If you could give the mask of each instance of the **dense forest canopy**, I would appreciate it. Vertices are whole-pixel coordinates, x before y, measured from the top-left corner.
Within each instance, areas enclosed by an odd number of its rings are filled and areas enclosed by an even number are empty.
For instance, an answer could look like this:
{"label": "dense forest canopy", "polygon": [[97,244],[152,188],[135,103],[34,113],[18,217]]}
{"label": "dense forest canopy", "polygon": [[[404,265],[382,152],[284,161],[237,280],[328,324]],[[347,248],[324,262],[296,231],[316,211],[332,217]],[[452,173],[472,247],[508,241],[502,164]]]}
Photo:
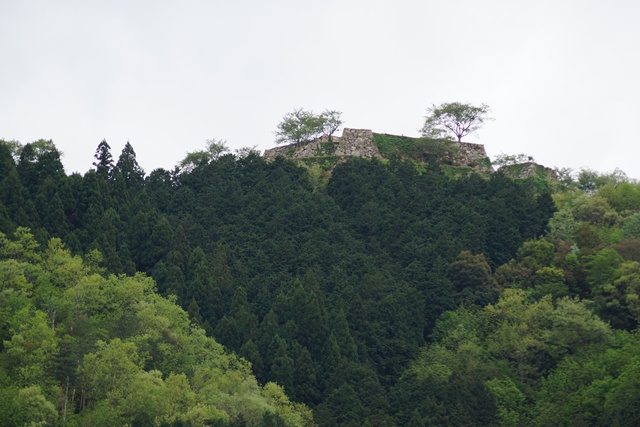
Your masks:
{"label": "dense forest canopy", "polygon": [[314,425],[328,426],[467,425],[589,425],[637,425],[640,388],[637,327],[640,316],[640,186],[624,177],[583,171],[577,179],[565,174],[555,183],[508,178],[502,174],[451,173],[436,163],[418,164],[409,161],[348,159],[330,170],[281,159],[268,163],[254,152],[201,156],[183,169],[143,171],[130,143],[115,160],[106,140],[98,145],[93,166],[87,173],[66,175],[54,143],[42,140],[25,146],[0,140],[0,406],[4,425],[107,425],[115,419],[133,425]]}

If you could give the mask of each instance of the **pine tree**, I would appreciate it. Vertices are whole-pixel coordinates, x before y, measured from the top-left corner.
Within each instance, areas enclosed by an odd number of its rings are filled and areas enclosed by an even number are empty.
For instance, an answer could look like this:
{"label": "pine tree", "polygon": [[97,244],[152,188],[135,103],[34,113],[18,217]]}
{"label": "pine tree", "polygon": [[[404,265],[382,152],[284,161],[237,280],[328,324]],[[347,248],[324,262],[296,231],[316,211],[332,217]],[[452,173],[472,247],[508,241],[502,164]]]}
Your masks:
{"label": "pine tree", "polygon": [[144,171],[137,162],[136,154],[131,144],[127,141],[115,166],[115,171],[120,174],[123,178],[127,188],[138,187],[142,185],[144,181]]}
{"label": "pine tree", "polygon": [[358,352],[357,347],[350,332],[348,322],[344,314],[343,310],[340,309],[334,321],[334,325],[331,333],[334,337],[339,348],[342,357],[353,362],[358,362]]}
{"label": "pine tree", "polygon": [[96,160],[93,164],[99,176],[106,179],[112,177],[114,168],[113,159],[111,153],[111,148],[105,139],[98,146],[94,157]]}
{"label": "pine tree", "polygon": [[319,402],[320,394],[315,364],[308,349],[304,347],[300,354],[295,365],[293,383],[296,397],[301,401],[309,405],[313,406]]}

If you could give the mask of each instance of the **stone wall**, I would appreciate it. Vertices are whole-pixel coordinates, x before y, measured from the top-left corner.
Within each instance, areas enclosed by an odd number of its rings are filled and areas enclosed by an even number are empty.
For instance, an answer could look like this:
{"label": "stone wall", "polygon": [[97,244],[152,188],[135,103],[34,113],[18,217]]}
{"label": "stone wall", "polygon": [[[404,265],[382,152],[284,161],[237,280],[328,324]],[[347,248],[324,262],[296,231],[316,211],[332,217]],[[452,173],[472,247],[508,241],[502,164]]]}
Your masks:
{"label": "stone wall", "polygon": [[350,129],[346,128],[343,132],[341,139],[336,145],[334,154],[342,156],[353,156],[367,158],[381,158],[381,156],[373,141],[373,134],[372,130],[366,129]]}
{"label": "stone wall", "polygon": [[[312,157],[327,156],[373,158],[382,159],[380,153],[373,141],[373,132],[369,129],[355,129],[345,128],[341,136],[333,136],[331,143],[326,135],[303,145],[291,144],[266,150],[263,155],[267,161],[272,161],[279,156],[296,159]],[[493,172],[483,144],[453,142],[454,152],[450,157],[442,160],[453,165],[473,168],[479,172]]]}
{"label": "stone wall", "polygon": [[551,179],[556,181],[558,180],[558,176],[555,170],[533,162],[528,162],[512,165],[506,165],[499,168],[497,172],[503,172],[504,174],[513,178],[517,178],[524,179],[532,177]]}
{"label": "stone wall", "polygon": [[457,143],[457,142],[453,144],[458,150],[453,157],[452,161],[453,165],[471,167],[481,172],[492,172],[493,170],[490,166],[484,145],[483,144],[467,143],[463,142]]}
{"label": "stone wall", "polygon": [[277,156],[282,156],[295,159],[319,156],[350,156],[366,158],[382,158],[379,152],[373,141],[373,132],[368,129],[353,129],[345,128],[341,137],[333,136],[331,143],[326,135],[304,145],[291,144],[266,150],[263,155],[267,161],[273,161]]}

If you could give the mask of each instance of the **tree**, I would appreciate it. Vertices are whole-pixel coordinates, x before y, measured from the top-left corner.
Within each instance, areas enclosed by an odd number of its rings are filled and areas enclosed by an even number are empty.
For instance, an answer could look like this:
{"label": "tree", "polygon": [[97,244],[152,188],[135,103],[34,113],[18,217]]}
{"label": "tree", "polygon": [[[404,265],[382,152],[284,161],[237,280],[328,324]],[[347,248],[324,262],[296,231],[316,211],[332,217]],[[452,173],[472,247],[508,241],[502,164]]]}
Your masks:
{"label": "tree", "polygon": [[128,140],[124,147],[116,165],[115,168],[123,177],[127,187],[137,186],[141,185],[144,180],[145,173],[141,166],[138,163],[136,159],[136,153]]}
{"label": "tree", "polygon": [[491,274],[491,268],[483,254],[479,254],[475,255],[468,251],[462,251],[458,256],[455,262],[451,263],[449,270],[449,277],[453,285],[458,300],[466,303],[477,304],[482,306],[494,301],[497,297],[497,286]]}
{"label": "tree", "polygon": [[318,137],[323,131],[325,121],[319,116],[314,115],[313,111],[308,111],[298,108],[284,116],[282,120],[277,126],[278,130],[275,132],[277,144],[290,143],[300,144]]}
{"label": "tree", "polygon": [[257,148],[257,144],[252,146],[244,146],[234,150],[235,156],[239,159],[244,159],[252,155],[260,156],[260,152]]}
{"label": "tree", "polygon": [[486,116],[490,110],[489,106],[484,103],[478,106],[467,103],[452,102],[454,103],[444,103],[438,106],[434,105],[427,109],[428,115],[426,116],[424,125],[421,130],[423,137],[434,138],[442,138],[445,133],[450,132],[454,134],[460,143],[463,137],[474,132],[482,126],[485,121],[492,120]]}
{"label": "tree", "polygon": [[205,150],[200,150],[192,152],[188,152],[186,157],[179,163],[180,168],[185,172],[190,172],[197,167],[206,165],[212,161],[216,161],[223,155],[229,152],[226,140],[221,140],[211,139],[206,141],[206,146]]}
{"label": "tree", "polygon": [[11,156],[16,162],[19,160],[21,152],[23,148],[23,146],[19,141],[15,140],[9,140],[9,141],[2,139],[0,139],[0,146],[6,147],[9,151],[11,155]]}
{"label": "tree", "polygon": [[593,194],[595,191],[604,186],[610,184],[615,187],[621,183],[627,182],[630,180],[623,171],[617,168],[613,171],[608,173],[601,173],[588,169],[581,169],[578,175],[577,180],[578,188],[584,191],[588,194]]}
{"label": "tree", "polygon": [[322,122],[322,130],[323,134],[327,136],[330,142],[332,139],[332,135],[342,126],[343,122],[340,117],[342,113],[338,111],[334,110],[325,110],[319,117]]}
{"label": "tree", "polygon": [[92,164],[96,167],[96,170],[100,176],[105,177],[110,177],[113,171],[114,167],[113,159],[111,153],[111,149],[109,145],[105,139],[99,144],[94,157],[97,161]]}
{"label": "tree", "polygon": [[542,361],[539,354],[546,350],[553,311],[553,305],[550,296],[545,296],[539,302],[528,303],[525,291],[514,289],[506,289],[497,304],[486,306],[484,311],[488,324],[492,325],[492,330],[486,338],[486,347],[491,354],[511,363],[521,382],[530,377],[534,377],[539,374],[539,365]]}
{"label": "tree", "polygon": [[535,162],[534,157],[523,153],[511,155],[503,153],[499,153],[492,161],[492,165],[497,167],[514,165],[518,164],[531,162]]}
{"label": "tree", "polygon": [[634,237],[639,239],[640,235],[640,213],[636,213],[624,219],[624,223],[622,229],[622,236],[626,238]]}

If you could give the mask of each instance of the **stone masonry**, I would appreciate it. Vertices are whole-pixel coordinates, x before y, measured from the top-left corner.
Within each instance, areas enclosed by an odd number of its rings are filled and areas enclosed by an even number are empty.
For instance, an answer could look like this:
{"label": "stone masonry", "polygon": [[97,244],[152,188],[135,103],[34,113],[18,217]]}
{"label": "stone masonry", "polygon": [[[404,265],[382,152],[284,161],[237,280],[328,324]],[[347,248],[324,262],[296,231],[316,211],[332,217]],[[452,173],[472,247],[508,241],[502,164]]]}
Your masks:
{"label": "stone masonry", "polygon": [[[296,159],[312,157],[327,156],[374,158],[381,159],[380,153],[373,141],[373,132],[369,129],[356,129],[344,128],[342,136],[333,136],[331,143],[325,135],[304,145],[291,144],[266,150],[263,155],[267,161],[272,161],[279,156]],[[448,161],[454,165],[474,168],[480,172],[491,172],[484,145],[480,144],[451,142],[456,148],[455,153]]]}
{"label": "stone masonry", "polygon": [[487,156],[485,148],[483,144],[460,142],[453,142],[452,144],[458,149],[452,160],[452,163],[458,166],[464,166],[471,167],[480,172],[492,172],[492,168],[489,166],[489,162],[486,162]]}
{"label": "stone masonry", "polygon": [[291,144],[266,150],[263,155],[267,161],[271,161],[280,156],[297,159],[301,158],[332,155],[335,156],[348,156],[368,158],[382,158],[377,148],[373,142],[373,132],[368,129],[356,129],[344,128],[342,136],[332,136],[332,142],[329,142],[328,137],[324,136],[308,143],[302,146],[295,144]]}
{"label": "stone masonry", "polygon": [[550,180],[557,181],[559,176],[555,170],[533,162],[524,163],[513,165],[506,165],[499,168],[497,172],[502,172],[513,178],[517,178],[524,179],[532,177],[545,177]]}

